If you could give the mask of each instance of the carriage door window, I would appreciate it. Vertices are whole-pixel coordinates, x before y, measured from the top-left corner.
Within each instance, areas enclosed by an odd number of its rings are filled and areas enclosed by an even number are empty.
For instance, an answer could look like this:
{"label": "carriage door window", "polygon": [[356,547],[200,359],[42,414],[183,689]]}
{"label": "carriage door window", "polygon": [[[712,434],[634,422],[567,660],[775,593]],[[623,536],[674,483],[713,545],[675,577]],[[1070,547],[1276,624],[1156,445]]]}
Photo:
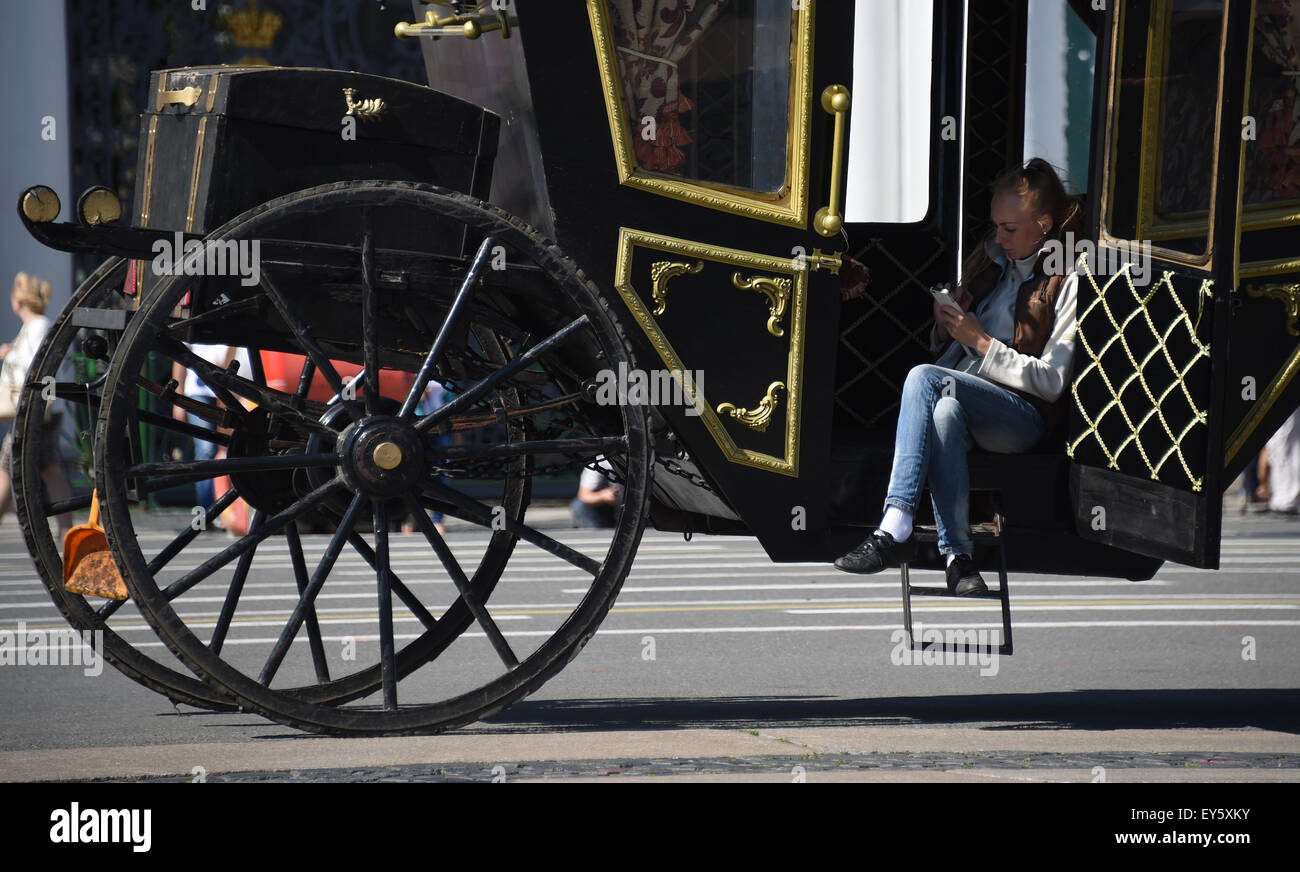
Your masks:
{"label": "carriage door window", "polygon": [[1100,192],[1105,199],[1105,235],[1114,240],[1150,241],[1158,253],[1172,261],[1192,266],[1209,264],[1211,253],[1213,199],[1222,86],[1226,8],[1222,0],[1170,0],[1143,6],[1122,7],[1115,23],[1119,32],[1113,101],[1108,124],[1107,189]]}
{"label": "carriage door window", "polygon": [[[1269,262],[1282,258],[1291,261],[1278,271],[1296,272],[1296,250],[1291,234],[1300,223],[1300,38],[1300,0],[1277,0],[1256,5],[1253,52],[1250,68],[1247,117],[1255,120],[1255,136],[1245,139],[1246,154],[1242,192],[1244,210],[1242,256],[1243,263]],[[1291,228],[1290,232],[1276,233],[1283,228]]]}
{"label": "carriage door window", "polygon": [[688,202],[794,226],[806,224],[807,113],[811,76],[811,1],[795,4],[787,0],[588,0],[621,182]]}
{"label": "carriage door window", "polygon": [[854,29],[853,122],[850,132],[846,220],[851,223],[913,223],[923,220],[929,210],[931,152],[933,143],[931,96],[933,52],[933,3],[929,0],[857,0]]}

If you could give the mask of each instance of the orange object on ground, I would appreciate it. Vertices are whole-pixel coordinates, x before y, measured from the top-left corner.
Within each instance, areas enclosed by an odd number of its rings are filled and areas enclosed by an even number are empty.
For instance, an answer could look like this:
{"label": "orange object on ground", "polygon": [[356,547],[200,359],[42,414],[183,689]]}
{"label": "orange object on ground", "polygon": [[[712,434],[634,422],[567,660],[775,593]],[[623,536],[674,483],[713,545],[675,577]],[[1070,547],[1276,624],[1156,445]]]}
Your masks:
{"label": "orange object on ground", "polygon": [[79,594],[117,600],[125,600],[130,596],[114,561],[102,527],[99,521],[99,509],[97,491],[93,492],[88,523],[68,530],[64,537],[63,582],[65,590]]}

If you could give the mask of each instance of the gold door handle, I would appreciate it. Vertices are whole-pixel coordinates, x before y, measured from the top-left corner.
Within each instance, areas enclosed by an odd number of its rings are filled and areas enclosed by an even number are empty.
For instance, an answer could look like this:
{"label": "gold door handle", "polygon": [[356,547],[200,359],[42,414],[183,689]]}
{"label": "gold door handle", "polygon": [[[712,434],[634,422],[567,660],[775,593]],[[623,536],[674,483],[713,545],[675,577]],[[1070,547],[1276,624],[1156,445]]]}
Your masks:
{"label": "gold door handle", "polygon": [[846,119],[851,106],[851,94],[845,86],[836,84],[826,87],[821,96],[822,109],[835,117],[834,128],[829,205],[818,210],[813,221],[814,228],[821,236],[829,237],[839,233],[845,223],[842,208],[843,185],[842,180],[844,159]]}
{"label": "gold door handle", "polygon": [[510,38],[513,27],[517,27],[518,19],[504,12],[479,14],[477,5],[462,4],[460,8],[469,9],[468,14],[459,12],[440,18],[432,9],[427,12],[423,23],[399,22],[394,28],[395,35],[400,39],[415,37],[439,38],[445,36],[463,36],[471,40],[477,39],[485,33],[500,30],[504,39]]}

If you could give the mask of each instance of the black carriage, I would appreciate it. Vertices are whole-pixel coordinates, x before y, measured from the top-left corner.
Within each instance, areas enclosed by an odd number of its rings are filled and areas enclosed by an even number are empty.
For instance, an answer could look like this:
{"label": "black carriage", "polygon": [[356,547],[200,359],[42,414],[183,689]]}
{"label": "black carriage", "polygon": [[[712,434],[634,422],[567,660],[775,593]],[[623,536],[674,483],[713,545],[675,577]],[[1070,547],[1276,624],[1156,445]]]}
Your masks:
{"label": "black carriage", "polygon": [[[1026,4],[910,4],[897,32],[925,51],[893,72],[922,76],[919,115],[878,100],[881,42],[869,4],[740,0],[671,4],[684,18],[643,20],[619,0],[526,3],[451,3],[398,32],[423,39],[432,82],[450,67],[485,66],[458,98],[421,86],[336,70],[211,67],[155,72],[142,129],[136,202],[129,221],[108,191],[83,194],[73,223],[56,223],[58,198],[46,187],[25,191],[18,207],[29,230],[47,245],[109,257],[55,324],[27,382],[27,400],[54,393],[94,417],[95,486],[115,564],[138,611],[180,663],[144,653],[113,628],[123,604],[68,593],[48,516],[89,506],[91,496],[51,504],[34,474],[41,403],[28,400],[16,423],[17,493],[29,546],[56,603],[75,627],[105,629],[107,656],[126,673],[177,700],[210,707],[243,706],[302,729],[343,733],[412,732],[465,724],[519,700],[564,666],[596,631],[632,565],[642,528],[757,537],[773,561],[831,561],[877,523],[888,474],[900,385],[911,366],[928,361],[929,286],[955,276],[960,254],[984,238],[988,180],[1021,157],[1024,111],[1010,95],[1023,88]],[[1027,455],[971,454],[972,513],[1002,564],[1000,599],[1007,615],[1006,570],[1149,579],[1164,560],[1217,568],[1222,491],[1295,405],[1298,192],[1282,117],[1270,108],[1294,78],[1296,3],[1151,1],[1071,5],[1098,37],[1088,187],[1096,246],[1082,262],[1074,375],[1065,424]],[[539,476],[581,469],[603,457],[622,486],[616,529],[589,554],[529,525],[527,511]],[[491,596],[523,539],[581,582],[581,596],[540,633],[504,633]],[[374,657],[339,668],[324,653],[332,614],[321,597],[344,554],[361,561],[377,596]],[[159,541],[136,527],[149,494],[221,475],[231,483],[186,532]],[[432,589],[404,582],[389,543],[389,523],[412,516],[447,582]],[[260,609],[255,591],[264,543],[293,568],[294,586],[282,611]],[[248,533],[217,549],[198,548],[199,531],[239,498],[251,507]],[[155,456],[147,434],[157,431],[216,442],[226,457],[199,462]],[[457,557],[427,517],[430,509],[489,530],[482,553]],[[863,201],[859,185],[909,169],[905,195],[889,208]],[[838,276],[848,254],[873,271],[866,295],[843,303]],[[250,349],[249,369],[211,364],[188,346],[208,342]],[[195,404],[167,374],[174,365],[199,374],[221,402]],[[267,377],[264,352],[302,360],[287,386]],[[97,362],[99,377],[67,377],[64,359],[74,352]],[[434,411],[418,406],[430,381],[450,388],[455,399]],[[487,661],[451,645],[467,633],[486,636]],[[485,202],[495,192],[541,230]],[[895,137],[907,146],[891,159],[870,141]],[[268,630],[227,645],[232,629],[252,624]],[[299,533],[308,516],[327,531],[317,543]],[[405,373],[405,390],[384,390],[381,373]],[[1236,119],[1256,119],[1269,136],[1246,137]],[[911,565],[939,566],[932,548]]]}

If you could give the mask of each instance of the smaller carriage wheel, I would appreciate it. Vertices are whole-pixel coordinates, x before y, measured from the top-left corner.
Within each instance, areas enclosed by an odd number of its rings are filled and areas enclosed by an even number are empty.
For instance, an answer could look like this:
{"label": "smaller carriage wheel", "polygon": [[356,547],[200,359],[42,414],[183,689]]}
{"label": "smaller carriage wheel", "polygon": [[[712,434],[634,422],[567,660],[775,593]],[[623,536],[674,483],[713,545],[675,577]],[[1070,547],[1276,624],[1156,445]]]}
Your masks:
{"label": "smaller carriage wheel", "polygon": [[[572,659],[595,633],[630,569],[643,526],[651,469],[645,409],[591,402],[590,384],[602,370],[633,365],[628,343],[602,295],[558,249],[522,222],[474,198],[427,185],[397,182],[346,182],[309,189],[257,206],[208,235],[208,246],[261,245],[260,275],[167,279],[135,316],[111,365],[99,420],[97,470],[109,540],[135,602],[167,645],[201,677],[270,719],[310,731],[352,734],[425,733],[481,719],[531,693]],[[212,421],[227,433],[227,458],[188,465],[133,455],[130,435],[139,425],[140,388],[151,354],[191,367],[214,388],[225,409]],[[137,535],[133,502],[160,486],[224,474],[254,507],[249,532],[229,544],[160,570],[146,538]],[[526,516],[532,476],[580,469],[604,456],[622,485],[615,529],[588,554],[531,525]],[[582,591],[578,603],[546,610],[547,629],[512,632],[492,598],[520,541],[533,550],[523,561],[549,560]],[[263,375],[212,366],[185,348],[182,339],[296,353],[305,359],[296,390],[277,390]],[[438,532],[428,509],[477,525],[481,534],[459,542]],[[394,549],[389,525],[402,514],[415,520],[419,550]],[[297,522],[314,510],[330,519],[327,533],[306,537]],[[418,407],[428,385],[440,384],[453,398],[437,410]],[[384,391],[382,371],[407,372],[409,389]],[[318,373],[334,396],[313,403],[308,386]],[[338,360],[364,367],[353,384],[339,376]]]}
{"label": "smaller carriage wheel", "polygon": [[[232,699],[196,679],[162,647],[154,648],[152,631],[132,606],[123,603],[84,597],[66,590],[62,582],[62,544],[51,531],[51,520],[66,512],[85,512],[90,505],[90,494],[68,495],[66,499],[52,500],[42,480],[42,461],[46,452],[45,397],[52,390],[72,419],[80,442],[93,434],[98,412],[104,371],[117,341],[117,332],[82,328],[74,321],[78,309],[124,309],[123,285],[128,271],[128,262],[118,257],[105,261],[80,286],[50,327],[30,366],[24,398],[14,422],[14,454],[13,487],[16,514],[40,578],[62,616],[78,632],[102,633],[102,656],[127,677],[168,697],[173,702],[214,710],[234,709]],[[169,420],[157,423],[174,432],[179,425]]]}

